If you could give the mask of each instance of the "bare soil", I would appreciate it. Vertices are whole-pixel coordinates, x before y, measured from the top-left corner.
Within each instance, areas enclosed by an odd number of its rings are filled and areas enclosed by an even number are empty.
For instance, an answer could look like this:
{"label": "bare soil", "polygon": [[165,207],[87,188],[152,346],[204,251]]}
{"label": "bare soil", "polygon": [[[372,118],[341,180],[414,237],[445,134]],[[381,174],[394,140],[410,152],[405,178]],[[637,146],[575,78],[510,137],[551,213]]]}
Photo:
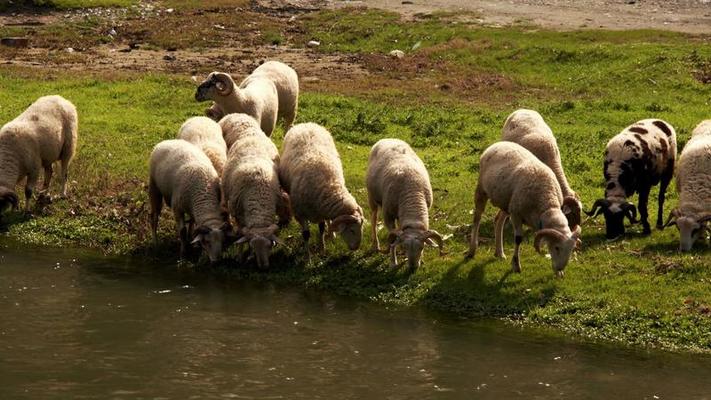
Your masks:
{"label": "bare soil", "polygon": [[596,29],[626,30],[635,29],[658,29],[698,34],[711,34],[711,0],[409,0],[329,0],[329,6],[334,7],[355,6],[359,5],[395,11],[407,16],[438,11],[467,12],[484,24],[498,26],[524,23],[559,30]]}

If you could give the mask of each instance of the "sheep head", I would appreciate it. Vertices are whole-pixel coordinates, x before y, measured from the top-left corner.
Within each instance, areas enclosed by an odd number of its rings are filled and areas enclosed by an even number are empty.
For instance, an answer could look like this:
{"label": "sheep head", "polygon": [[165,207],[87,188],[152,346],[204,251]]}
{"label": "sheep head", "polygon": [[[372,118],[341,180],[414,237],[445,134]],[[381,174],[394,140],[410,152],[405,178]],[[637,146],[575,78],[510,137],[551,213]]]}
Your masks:
{"label": "sheep head", "polygon": [[566,266],[574,249],[580,245],[581,227],[576,225],[569,236],[555,229],[543,229],[538,231],[535,236],[534,242],[534,246],[537,252],[541,253],[541,242],[545,241],[548,245],[549,252],[551,256],[553,272],[559,277],[562,277]]}
{"label": "sheep head", "polygon": [[10,207],[14,210],[17,210],[19,206],[19,199],[16,193],[12,190],[8,188],[4,187],[0,187],[0,213],[2,213],[6,208]]}
{"label": "sheep head", "polygon": [[580,201],[576,197],[572,196],[568,196],[564,198],[563,203],[561,209],[566,218],[571,229],[577,225],[581,224],[582,205]]}
{"label": "sheep head", "polygon": [[279,244],[284,244],[276,235],[278,229],[277,225],[273,224],[265,228],[246,228],[240,229],[239,235],[242,236],[237,240],[236,244],[248,243],[255,256],[257,264],[259,268],[269,268],[269,259],[272,248]]}
{"label": "sheep head", "polygon": [[330,224],[328,234],[331,235],[334,233],[339,233],[350,250],[357,250],[360,246],[362,235],[362,228],[363,220],[362,212],[359,207],[359,211],[354,214],[337,216]]}
{"label": "sheep head", "polygon": [[207,253],[211,263],[218,261],[221,257],[223,249],[230,239],[232,235],[232,228],[230,224],[226,222],[220,228],[212,228],[205,225],[201,225],[195,229],[192,244],[199,244],[202,249]]}
{"label": "sheep head", "polygon": [[675,224],[680,234],[680,243],[679,252],[690,251],[693,245],[702,235],[708,229],[706,223],[711,220],[711,214],[705,215],[698,219],[691,216],[684,216],[678,208],[672,210],[664,226],[665,227]]}
{"label": "sheep head", "polygon": [[439,249],[440,256],[444,255],[443,248],[443,240],[441,235],[437,232],[433,230],[426,230],[415,228],[407,228],[403,230],[398,230],[390,233],[388,240],[392,251],[399,245],[403,247],[407,256],[409,269],[414,269],[419,267],[421,263],[421,257],[426,243],[434,246],[435,242]]}
{"label": "sheep head", "polygon": [[621,203],[612,201],[605,199],[598,199],[594,204],[591,210],[584,213],[594,218],[603,213],[606,225],[606,237],[609,239],[614,239],[621,236],[625,233],[624,218],[627,217],[633,224],[638,222],[636,219],[637,211],[634,205],[626,201]]}
{"label": "sheep head", "polygon": [[235,83],[229,74],[218,72],[211,72],[208,76],[198,87],[194,97],[198,101],[202,101],[215,100],[221,97],[230,95],[234,91]]}

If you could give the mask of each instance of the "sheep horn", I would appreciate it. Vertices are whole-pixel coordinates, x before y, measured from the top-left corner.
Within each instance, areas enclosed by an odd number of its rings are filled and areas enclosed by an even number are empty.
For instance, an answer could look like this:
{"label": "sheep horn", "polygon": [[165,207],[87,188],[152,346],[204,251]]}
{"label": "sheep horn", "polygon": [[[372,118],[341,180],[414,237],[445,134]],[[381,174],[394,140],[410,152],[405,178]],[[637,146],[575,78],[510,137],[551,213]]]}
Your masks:
{"label": "sheep horn", "polygon": [[[596,200],[592,207],[592,208],[589,212],[585,211],[585,213],[589,216],[593,218],[596,218],[602,212],[604,208],[608,208],[610,204],[609,200],[603,199],[600,199]],[[598,210],[598,212],[597,213],[594,211]]]}
{"label": "sheep horn", "polygon": [[538,253],[541,253],[541,249],[540,247],[541,241],[548,239],[548,240],[555,239],[561,241],[566,239],[562,233],[554,229],[546,228],[548,229],[542,229],[537,232],[534,239],[534,247]]}
{"label": "sheep horn", "polygon": [[218,94],[222,96],[226,96],[232,93],[234,87],[234,83],[232,79],[228,74],[220,72],[216,72],[218,73],[214,73],[213,78],[216,82],[216,87]]}
{"label": "sheep horn", "polygon": [[341,232],[343,224],[356,223],[360,222],[360,218],[355,215],[342,215],[335,218],[331,223],[329,229],[330,232]]}
{"label": "sheep horn", "polygon": [[679,217],[681,216],[680,212],[678,208],[676,208],[672,210],[671,211],[666,222],[665,223],[662,228],[663,229],[674,224]]}
{"label": "sheep horn", "polygon": [[434,230],[428,230],[425,234],[425,240],[429,239],[433,239],[437,244],[439,249],[440,256],[444,256],[444,250],[443,252],[444,247],[443,240],[441,234],[440,234]]}
{"label": "sheep horn", "polygon": [[706,222],[711,220],[711,214],[706,214],[708,215],[705,215],[700,218],[699,218],[697,222],[700,224],[702,224]]}
{"label": "sheep horn", "polygon": [[564,198],[563,203],[561,208],[563,212],[566,216],[571,215],[574,217],[570,220],[571,226],[579,225],[581,221],[580,222],[580,217],[582,210],[581,206],[578,200],[573,196],[568,196]]}
{"label": "sheep horn", "polygon": [[11,190],[7,188],[0,188],[0,200],[8,203],[11,205],[13,210],[17,210],[19,205],[19,199],[16,193]]}
{"label": "sheep horn", "polygon": [[638,222],[636,218],[637,211],[635,206],[628,202],[624,202],[621,206],[622,211],[626,213],[625,214],[629,219],[632,224],[634,224]]}
{"label": "sheep horn", "polygon": [[284,246],[285,244],[285,242],[274,234],[271,234],[269,237],[273,244],[274,246],[274,243],[280,245],[280,246]]}

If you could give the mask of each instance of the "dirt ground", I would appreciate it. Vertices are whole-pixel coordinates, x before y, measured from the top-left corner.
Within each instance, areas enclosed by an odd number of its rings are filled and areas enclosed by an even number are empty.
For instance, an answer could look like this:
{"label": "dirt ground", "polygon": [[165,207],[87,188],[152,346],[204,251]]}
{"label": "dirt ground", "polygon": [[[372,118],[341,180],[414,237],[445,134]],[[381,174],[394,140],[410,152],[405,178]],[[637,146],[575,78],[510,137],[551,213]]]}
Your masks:
{"label": "dirt ground", "polygon": [[353,6],[360,5],[396,11],[406,16],[436,11],[460,11],[471,12],[486,25],[502,26],[514,23],[525,23],[560,30],[590,29],[597,28],[618,30],[637,29],[660,29],[699,34],[711,34],[711,0],[408,0],[330,0],[329,6],[334,7]]}

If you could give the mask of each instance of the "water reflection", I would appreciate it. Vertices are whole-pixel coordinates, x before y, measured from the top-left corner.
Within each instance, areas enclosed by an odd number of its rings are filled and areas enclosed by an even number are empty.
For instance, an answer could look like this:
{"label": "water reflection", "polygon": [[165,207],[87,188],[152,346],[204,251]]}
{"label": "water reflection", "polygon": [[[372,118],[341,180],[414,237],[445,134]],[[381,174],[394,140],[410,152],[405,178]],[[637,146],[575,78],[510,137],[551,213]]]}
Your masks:
{"label": "water reflection", "polygon": [[40,249],[29,252],[3,251],[0,255],[0,390],[0,398],[254,398],[283,399],[383,398],[388,399],[435,398],[638,398],[709,398],[711,391],[711,358],[651,353],[591,345],[489,322],[455,322],[420,311],[399,311],[314,292],[282,288],[274,285],[223,282],[203,272],[180,271],[171,265],[140,265],[129,260],[105,258],[92,253]]}

